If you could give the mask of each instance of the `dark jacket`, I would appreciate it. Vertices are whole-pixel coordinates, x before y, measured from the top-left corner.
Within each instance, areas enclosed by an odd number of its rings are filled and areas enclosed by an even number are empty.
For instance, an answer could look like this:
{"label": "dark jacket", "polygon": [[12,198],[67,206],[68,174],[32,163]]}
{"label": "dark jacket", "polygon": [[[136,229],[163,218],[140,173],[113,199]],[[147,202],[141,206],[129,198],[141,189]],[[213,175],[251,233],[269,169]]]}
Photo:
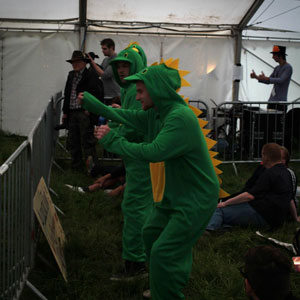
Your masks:
{"label": "dark jacket", "polygon": [[[98,99],[103,102],[103,87],[102,83],[98,77],[92,72],[85,68],[83,72],[82,77],[76,88],[77,94],[77,95],[81,92],[88,91]],[[65,87],[64,94],[65,99],[64,100],[63,109],[63,113],[68,115],[70,108],[70,99],[72,86],[72,82],[74,77],[75,72],[70,70]]]}

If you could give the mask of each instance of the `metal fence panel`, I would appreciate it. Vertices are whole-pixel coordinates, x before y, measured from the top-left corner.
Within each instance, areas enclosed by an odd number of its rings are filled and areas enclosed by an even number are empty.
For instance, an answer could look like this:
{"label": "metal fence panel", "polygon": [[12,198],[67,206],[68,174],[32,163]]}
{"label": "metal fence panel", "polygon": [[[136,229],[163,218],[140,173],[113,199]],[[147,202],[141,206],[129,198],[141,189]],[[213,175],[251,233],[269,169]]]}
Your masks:
{"label": "metal fence panel", "polygon": [[36,233],[38,226],[33,210],[33,198],[40,179],[42,176],[49,185],[51,165],[53,160],[54,150],[58,136],[57,132],[54,130],[54,126],[60,118],[61,104],[56,105],[61,94],[57,94],[55,98],[50,101],[46,109],[38,120],[28,137],[0,168],[0,299],[6,300],[19,299],[23,287],[27,280],[28,274],[34,263],[34,254],[36,247],[37,237]]}
{"label": "metal fence panel", "polygon": [[286,147],[289,151],[293,160],[300,160],[300,106],[297,102],[293,103],[287,103],[281,102],[283,110],[265,109],[265,106],[270,102],[225,102],[213,109],[212,118],[212,128],[211,137],[218,141],[215,150],[219,152],[219,158],[225,162],[256,161],[260,159],[262,146],[266,143],[274,142]]}
{"label": "metal fence panel", "polygon": [[0,266],[1,274],[1,292],[0,290],[1,299],[13,299],[23,283],[22,278],[27,277],[30,267],[31,249],[30,245],[31,241],[31,228],[30,223],[32,211],[30,192],[30,176],[29,153],[30,149],[29,144],[26,140],[7,161],[1,166],[0,177],[0,191],[1,203],[0,222],[1,226],[0,237],[1,245],[0,243],[1,262]]}

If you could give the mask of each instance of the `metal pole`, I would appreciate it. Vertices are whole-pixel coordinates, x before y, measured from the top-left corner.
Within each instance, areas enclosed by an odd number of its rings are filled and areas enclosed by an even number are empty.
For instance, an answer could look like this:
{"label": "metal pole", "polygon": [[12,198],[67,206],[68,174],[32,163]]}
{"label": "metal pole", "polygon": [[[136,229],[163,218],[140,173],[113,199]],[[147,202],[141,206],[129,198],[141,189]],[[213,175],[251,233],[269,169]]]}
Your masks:
{"label": "metal pole", "polygon": [[26,284],[39,298],[43,300],[49,300],[37,289],[36,289],[34,285],[32,285],[27,279]]}
{"label": "metal pole", "polygon": [[79,46],[81,51],[85,52],[86,37],[87,27],[87,0],[80,0],[79,5],[79,19],[80,33],[79,40],[80,44]]}
{"label": "metal pole", "polygon": [[[242,32],[241,30],[237,30],[236,32],[235,43],[235,65],[239,67],[241,66],[241,57],[242,39]],[[239,85],[240,81],[239,79],[235,79],[233,82],[233,87],[232,100],[234,101],[238,101],[239,95]]]}

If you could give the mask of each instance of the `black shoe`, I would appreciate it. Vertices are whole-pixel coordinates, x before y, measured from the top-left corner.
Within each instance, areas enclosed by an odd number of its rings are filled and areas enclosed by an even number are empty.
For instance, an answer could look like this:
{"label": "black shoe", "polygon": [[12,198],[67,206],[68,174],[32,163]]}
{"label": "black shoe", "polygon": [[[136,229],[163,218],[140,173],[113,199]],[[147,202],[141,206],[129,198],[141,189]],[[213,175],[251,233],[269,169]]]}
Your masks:
{"label": "black shoe", "polygon": [[64,123],[57,125],[53,128],[58,131],[59,130],[68,128],[67,127],[65,123]]}
{"label": "black shoe", "polygon": [[113,281],[129,282],[131,281],[140,280],[148,277],[148,270],[147,272],[146,266],[144,262],[125,261],[125,267],[120,273],[114,274],[110,277],[110,280]]}

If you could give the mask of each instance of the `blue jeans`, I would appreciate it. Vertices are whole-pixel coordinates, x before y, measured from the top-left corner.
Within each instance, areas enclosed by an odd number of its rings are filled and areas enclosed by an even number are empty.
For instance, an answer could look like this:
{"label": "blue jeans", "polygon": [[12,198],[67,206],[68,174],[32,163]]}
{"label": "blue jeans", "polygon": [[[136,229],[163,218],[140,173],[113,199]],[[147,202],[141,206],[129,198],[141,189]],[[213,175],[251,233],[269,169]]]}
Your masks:
{"label": "blue jeans", "polygon": [[269,224],[264,220],[262,216],[253,209],[252,206],[247,203],[239,203],[241,204],[232,205],[221,208],[217,208],[212,217],[209,223],[206,228],[208,230],[217,230],[222,228],[229,227],[236,225],[241,226],[248,226],[250,225],[258,227],[263,227]]}

